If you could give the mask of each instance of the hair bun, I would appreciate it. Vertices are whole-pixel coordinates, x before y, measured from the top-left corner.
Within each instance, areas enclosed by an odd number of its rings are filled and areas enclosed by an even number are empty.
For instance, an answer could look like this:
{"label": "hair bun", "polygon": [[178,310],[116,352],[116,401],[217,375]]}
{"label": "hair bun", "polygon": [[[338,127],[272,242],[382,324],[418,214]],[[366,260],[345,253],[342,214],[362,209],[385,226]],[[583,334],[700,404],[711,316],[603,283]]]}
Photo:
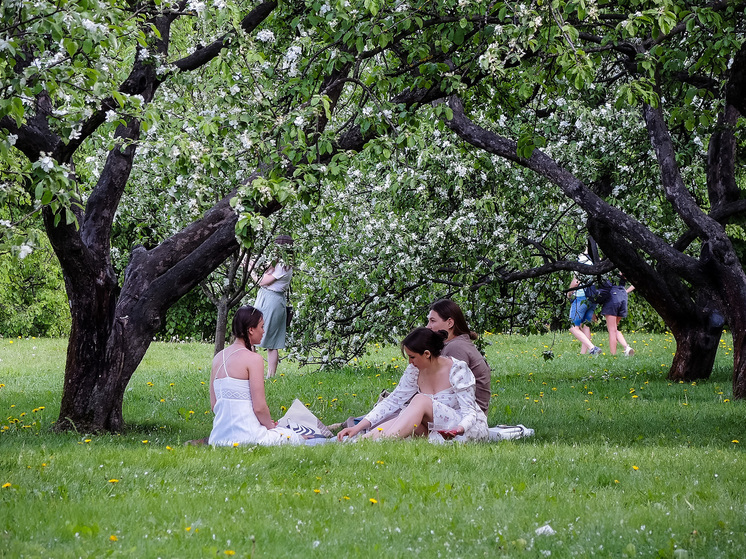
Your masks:
{"label": "hair bun", "polygon": [[448,332],[445,330],[438,330],[436,333],[445,341],[448,337]]}

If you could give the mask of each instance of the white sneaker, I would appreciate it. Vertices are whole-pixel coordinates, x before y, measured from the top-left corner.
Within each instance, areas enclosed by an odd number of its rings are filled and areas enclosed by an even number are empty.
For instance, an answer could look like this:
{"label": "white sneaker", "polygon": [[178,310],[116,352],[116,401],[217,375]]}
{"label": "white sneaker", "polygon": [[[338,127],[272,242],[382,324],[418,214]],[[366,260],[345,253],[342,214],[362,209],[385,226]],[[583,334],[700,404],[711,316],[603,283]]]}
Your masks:
{"label": "white sneaker", "polygon": [[624,355],[628,357],[631,356],[633,356],[635,352],[633,348],[631,346],[627,346],[624,351]]}
{"label": "white sneaker", "polygon": [[596,346],[594,346],[589,352],[590,355],[594,356],[598,356],[602,351],[600,347]]}

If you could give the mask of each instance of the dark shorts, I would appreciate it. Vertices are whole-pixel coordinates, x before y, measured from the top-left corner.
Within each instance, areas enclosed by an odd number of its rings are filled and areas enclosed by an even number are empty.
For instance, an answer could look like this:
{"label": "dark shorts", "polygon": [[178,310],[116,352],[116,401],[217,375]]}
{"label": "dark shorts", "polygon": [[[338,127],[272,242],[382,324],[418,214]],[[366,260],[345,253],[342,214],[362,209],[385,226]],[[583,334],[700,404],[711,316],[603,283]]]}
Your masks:
{"label": "dark shorts", "polygon": [[628,312],[628,295],[624,287],[615,286],[611,288],[609,300],[602,306],[602,314],[605,316],[614,316],[623,318],[627,316]]}

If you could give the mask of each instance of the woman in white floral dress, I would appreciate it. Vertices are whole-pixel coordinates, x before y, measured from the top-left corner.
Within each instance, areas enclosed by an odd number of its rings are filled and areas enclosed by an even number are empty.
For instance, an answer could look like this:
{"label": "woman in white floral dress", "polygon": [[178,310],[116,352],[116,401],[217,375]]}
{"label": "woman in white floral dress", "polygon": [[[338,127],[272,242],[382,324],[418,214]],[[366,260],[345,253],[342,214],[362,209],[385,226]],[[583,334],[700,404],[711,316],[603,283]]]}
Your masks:
{"label": "woman in white floral dress", "polygon": [[393,414],[394,418],[383,422],[362,436],[371,438],[386,437],[432,436],[427,427],[431,422],[445,439],[460,436],[465,440],[484,440],[488,438],[487,418],[475,401],[475,377],[464,361],[440,355],[444,346],[445,332],[435,332],[426,328],[416,328],[401,343],[403,353],[408,356],[410,363],[393,392],[381,401],[355,426],[343,429],[338,435],[339,440],[355,436]]}

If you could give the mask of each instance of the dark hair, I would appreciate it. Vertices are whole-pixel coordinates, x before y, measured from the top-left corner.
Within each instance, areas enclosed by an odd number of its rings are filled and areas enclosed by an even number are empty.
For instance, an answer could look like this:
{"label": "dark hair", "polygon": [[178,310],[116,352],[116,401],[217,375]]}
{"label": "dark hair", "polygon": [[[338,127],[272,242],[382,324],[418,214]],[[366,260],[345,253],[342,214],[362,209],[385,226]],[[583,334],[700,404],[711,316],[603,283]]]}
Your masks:
{"label": "dark hair", "polygon": [[470,339],[474,340],[478,338],[477,333],[469,329],[463,313],[458,304],[449,299],[442,299],[434,302],[430,306],[430,310],[435,312],[444,320],[452,319],[454,323],[453,332],[454,337],[464,334],[468,334]]}
{"label": "dark hair", "polygon": [[256,328],[263,316],[262,312],[258,309],[250,305],[246,305],[239,308],[235,313],[232,324],[232,333],[234,337],[242,339],[246,344],[250,344],[249,335],[248,333],[250,328]]}
{"label": "dark hair", "polygon": [[444,342],[448,335],[446,331],[441,330],[436,332],[427,328],[421,327],[413,330],[405,337],[401,344],[402,353],[406,355],[404,349],[406,348],[415,353],[422,355],[426,351],[430,351],[432,357],[439,357],[444,347]]}

